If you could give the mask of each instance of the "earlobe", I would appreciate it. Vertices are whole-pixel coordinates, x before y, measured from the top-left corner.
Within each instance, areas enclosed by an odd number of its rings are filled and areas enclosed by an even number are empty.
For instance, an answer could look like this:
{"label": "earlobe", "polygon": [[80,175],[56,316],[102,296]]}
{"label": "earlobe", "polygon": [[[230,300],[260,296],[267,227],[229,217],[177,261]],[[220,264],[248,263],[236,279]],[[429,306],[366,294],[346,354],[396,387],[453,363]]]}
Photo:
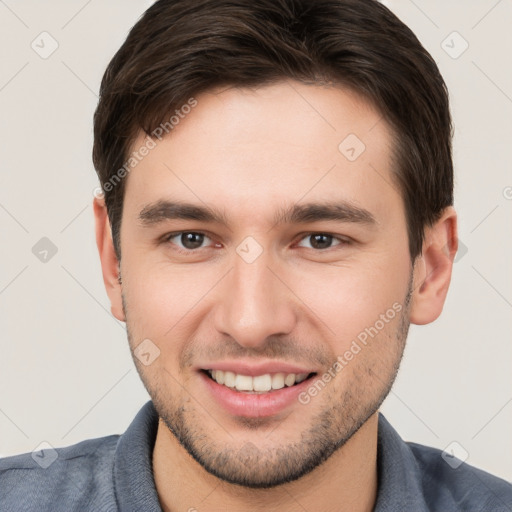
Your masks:
{"label": "earlobe", "polygon": [[119,277],[120,265],[115,253],[110,224],[105,203],[103,198],[94,198],[93,205],[95,220],[96,242],[98,248],[102,270],[104,284],[111,303],[111,311],[115,318],[121,321],[125,321],[125,317],[122,302],[122,289]]}
{"label": "earlobe", "polygon": [[422,255],[417,258],[414,267],[414,273],[411,311],[410,316],[411,323],[422,325],[430,323],[437,319],[442,311],[449,287],[454,259],[458,248],[457,229],[457,216],[453,207],[447,207],[440,219],[431,227],[426,229]]}

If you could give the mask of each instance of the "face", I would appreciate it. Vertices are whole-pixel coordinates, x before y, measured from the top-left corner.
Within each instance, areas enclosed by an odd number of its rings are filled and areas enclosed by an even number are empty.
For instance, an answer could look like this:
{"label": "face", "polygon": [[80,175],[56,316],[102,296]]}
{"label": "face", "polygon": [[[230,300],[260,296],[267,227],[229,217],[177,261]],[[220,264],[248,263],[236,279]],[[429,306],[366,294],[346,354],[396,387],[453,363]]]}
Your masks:
{"label": "face", "polygon": [[[145,340],[149,364],[133,359],[167,431],[209,472],[227,481],[251,487],[272,487],[307,474],[344,444],[377,410],[392,385],[402,354],[409,324],[409,303],[412,273],[403,201],[391,178],[391,132],[379,114],[361,98],[343,89],[285,82],[255,89],[224,89],[197,96],[197,106],[128,174],[121,227],[121,265],[123,306],[132,352]],[[142,136],[133,144],[133,151],[145,144]]]}

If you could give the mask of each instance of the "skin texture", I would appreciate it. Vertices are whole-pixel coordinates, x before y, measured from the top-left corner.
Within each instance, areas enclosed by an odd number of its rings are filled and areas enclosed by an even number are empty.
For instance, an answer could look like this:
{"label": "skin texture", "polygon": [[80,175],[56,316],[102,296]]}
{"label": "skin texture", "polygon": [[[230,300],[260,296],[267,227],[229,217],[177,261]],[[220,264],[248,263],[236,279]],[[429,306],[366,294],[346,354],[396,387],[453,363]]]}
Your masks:
{"label": "skin texture", "polygon": [[[376,111],[357,94],[338,88],[286,81],[255,89],[224,89],[202,94],[195,109],[130,172],[126,186],[121,232],[121,264],[116,260],[104,202],[95,198],[96,233],[104,280],[114,317],[126,322],[132,351],[147,338],[159,348],[161,354],[147,367],[134,356],[134,362],[161,418],[153,458],[156,487],[164,510],[253,510],[368,511],[373,510],[377,489],[376,457],[377,411],[395,379],[410,323],[425,324],[434,321],[441,312],[447,293],[456,249],[456,212],[448,207],[438,222],[427,230],[422,256],[411,264],[403,202],[391,178],[391,130]],[[395,304],[400,309],[307,405],[297,402],[270,417],[248,418],[230,414],[211,399],[197,368],[209,368],[209,363],[228,360],[253,362],[284,361],[310,368],[322,376],[365,328],[372,326]],[[274,223],[274,215],[289,205],[347,201],[372,213],[375,225],[320,219],[306,224]],[[177,219],[146,225],[138,218],[141,210],[161,199],[186,202],[221,210],[228,224]],[[349,161],[337,147],[350,134],[356,134],[367,148],[355,161]],[[263,251],[249,264],[235,250],[250,235]],[[179,231],[205,233],[193,250],[184,245],[182,237],[163,238]],[[315,246],[310,233],[333,234],[322,247]],[[144,145],[141,134],[132,147]]]}

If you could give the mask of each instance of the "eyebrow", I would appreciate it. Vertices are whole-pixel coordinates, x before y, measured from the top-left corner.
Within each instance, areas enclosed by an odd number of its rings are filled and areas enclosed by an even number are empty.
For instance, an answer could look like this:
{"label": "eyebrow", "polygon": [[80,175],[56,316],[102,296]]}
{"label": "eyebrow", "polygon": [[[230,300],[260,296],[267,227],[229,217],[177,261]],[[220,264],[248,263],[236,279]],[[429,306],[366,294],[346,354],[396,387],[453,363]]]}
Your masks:
{"label": "eyebrow", "polygon": [[[274,224],[302,224],[325,220],[328,220],[372,226],[379,224],[373,214],[367,210],[347,201],[335,202],[295,204],[289,207],[280,209],[274,217]],[[192,220],[210,223],[218,223],[226,226],[229,224],[225,215],[222,211],[205,206],[201,206],[188,203],[163,200],[159,200],[144,207],[139,214],[139,220],[143,226],[152,226],[167,220]]]}

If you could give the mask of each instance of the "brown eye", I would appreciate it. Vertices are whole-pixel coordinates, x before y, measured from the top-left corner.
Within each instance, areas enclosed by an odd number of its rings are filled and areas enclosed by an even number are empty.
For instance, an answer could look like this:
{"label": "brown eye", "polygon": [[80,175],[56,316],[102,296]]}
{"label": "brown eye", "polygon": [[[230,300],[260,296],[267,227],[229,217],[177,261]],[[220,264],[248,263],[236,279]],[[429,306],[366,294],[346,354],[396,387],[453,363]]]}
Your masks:
{"label": "brown eye", "polygon": [[204,235],[197,233],[182,233],[180,240],[184,247],[188,249],[196,249],[202,245],[204,239]]}
{"label": "brown eye", "polygon": [[196,232],[181,232],[170,234],[166,239],[166,241],[172,244],[177,245],[178,248],[190,251],[200,248],[204,244],[205,239],[209,239],[205,234]]}
{"label": "brown eye", "polygon": [[325,233],[310,233],[303,238],[299,244],[300,246],[305,247],[309,247],[302,244],[304,240],[309,240],[310,248],[320,250],[327,249],[331,247],[334,240],[337,240],[337,243],[333,245],[339,245],[347,242],[344,241],[339,238],[329,234]]}
{"label": "brown eye", "polygon": [[321,234],[313,234],[315,235],[310,235],[311,244],[313,248],[318,249],[324,249],[329,247],[333,240],[333,237],[329,235]]}

